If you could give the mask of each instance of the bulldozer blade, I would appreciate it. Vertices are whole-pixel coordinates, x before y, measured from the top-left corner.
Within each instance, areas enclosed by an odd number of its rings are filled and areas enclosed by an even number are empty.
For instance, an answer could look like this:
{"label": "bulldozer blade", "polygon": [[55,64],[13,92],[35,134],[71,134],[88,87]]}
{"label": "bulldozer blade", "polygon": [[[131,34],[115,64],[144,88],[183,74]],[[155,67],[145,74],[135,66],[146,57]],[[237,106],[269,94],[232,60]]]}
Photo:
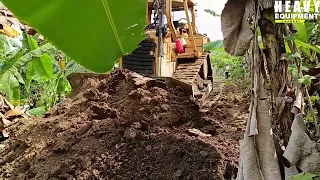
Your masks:
{"label": "bulldozer blade", "polygon": [[197,101],[200,106],[204,105],[205,102],[207,98],[210,94],[212,90],[212,82],[209,80],[205,81],[207,82],[207,87],[201,91],[195,91],[195,90],[194,86],[191,85],[182,81],[175,79],[171,77],[164,77],[152,76],[152,78],[157,79],[163,80],[167,82],[172,87],[176,87],[178,86],[184,89],[184,91],[190,95]]}
{"label": "bulldozer blade", "polygon": [[76,91],[80,90],[79,89],[82,85],[84,81],[83,80],[87,78],[100,77],[108,77],[108,74],[98,73],[72,73],[67,76],[67,80],[68,80],[72,88],[71,97]]}
{"label": "bulldozer blade", "polygon": [[[208,83],[207,87],[202,91],[195,91],[194,86],[191,85],[184,82],[171,77],[167,77],[151,76],[150,78],[167,82],[171,87],[178,87],[182,88],[185,92],[197,100],[197,101],[200,105],[204,104],[205,100],[209,95],[212,89],[212,84]],[[67,78],[72,88],[72,91],[71,96],[80,90],[79,88],[81,87],[84,81],[84,79],[91,78],[95,78],[97,77],[102,78],[106,78],[110,75],[109,74],[99,73],[71,73],[71,74],[67,76]],[[142,78],[142,75],[132,72],[132,75],[135,77],[141,76]]]}
{"label": "bulldozer blade", "polygon": [[152,76],[152,78],[157,79],[164,80],[172,87],[178,87],[176,86],[183,88],[186,92],[194,97],[194,87],[191,85],[184,82],[178,80],[171,77],[164,77]]}

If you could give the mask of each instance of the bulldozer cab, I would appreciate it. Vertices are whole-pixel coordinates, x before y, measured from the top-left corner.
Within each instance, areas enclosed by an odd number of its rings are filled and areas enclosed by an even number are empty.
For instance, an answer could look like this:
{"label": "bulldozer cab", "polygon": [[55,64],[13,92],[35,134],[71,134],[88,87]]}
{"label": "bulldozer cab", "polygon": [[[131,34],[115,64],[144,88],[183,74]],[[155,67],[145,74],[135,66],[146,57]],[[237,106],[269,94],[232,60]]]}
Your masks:
{"label": "bulldozer cab", "polygon": [[[166,7],[165,18],[165,24],[168,29],[170,32],[177,31],[174,35],[173,33],[173,38],[177,38],[174,36],[178,36],[183,33],[189,33],[188,20],[186,16],[186,13],[184,4],[186,3],[187,5],[187,9],[189,17],[194,32],[196,32],[195,19],[195,2],[191,0],[183,1],[185,0],[168,0],[170,1],[166,1],[167,5]],[[146,19],[147,25],[154,23],[154,17],[152,17],[157,9],[156,10],[154,6],[156,1],[152,0],[148,0],[147,13],[147,15]],[[170,4],[171,2],[171,6],[170,8]],[[183,32],[181,31],[184,30]]]}

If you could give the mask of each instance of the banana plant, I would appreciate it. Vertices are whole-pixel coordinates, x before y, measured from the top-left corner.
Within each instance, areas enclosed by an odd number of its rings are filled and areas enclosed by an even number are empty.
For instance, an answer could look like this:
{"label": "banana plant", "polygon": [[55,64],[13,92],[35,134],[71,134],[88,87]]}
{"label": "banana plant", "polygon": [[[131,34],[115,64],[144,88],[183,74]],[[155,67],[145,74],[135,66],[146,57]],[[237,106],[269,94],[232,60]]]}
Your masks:
{"label": "banana plant", "polygon": [[[33,109],[30,110],[31,114],[35,113],[37,115],[45,112],[57,103],[61,101],[61,97],[66,97],[71,90],[71,87],[66,77],[66,70],[70,65],[73,61],[59,50],[53,48],[48,51],[40,56],[35,58],[28,63],[26,71],[26,92],[25,94],[26,102],[34,102],[31,105]],[[29,48],[32,49],[36,49],[40,47],[37,41],[32,37],[24,33],[26,41],[22,42]]]}
{"label": "banana plant", "polygon": [[145,38],[144,29],[146,16],[145,16],[147,0],[127,0],[123,1],[107,0],[93,0],[89,1],[69,0],[68,1],[62,0],[49,1],[37,0],[29,0],[27,4],[24,0],[2,0],[1,2],[21,21],[29,25],[46,38],[56,47],[64,52],[73,59],[83,66],[93,71],[104,73],[112,69],[116,60],[121,56],[135,49],[140,41]]}
{"label": "banana plant", "polygon": [[[295,43],[297,47],[303,54],[308,59],[312,62],[316,62],[317,64],[317,54],[320,54],[320,46],[319,46],[316,44],[312,43],[312,36],[313,38],[316,32],[316,27],[317,25],[311,22],[305,22],[303,23],[295,23],[294,25],[297,31],[297,32],[290,36],[284,38],[288,41],[289,40],[293,40]],[[288,53],[291,53],[290,48],[289,50],[288,45],[286,41],[286,49]]]}
{"label": "banana plant", "polygon": [[9,101],[15,106],[20,105],[21,101],[21,85],[26,85],[25,79],[22,74],[23,69],[25,68],[28,63],[33,61],[38,64],[38,69],[40,73],[45,63],[37,62],[39,58],[42,58],[44,54],[54,47],[50,44],[46,44],[40,47],[37,47],[31,50],[25,48],[21,48],[17,50],[10,50],[8,42],[2,41],[3,46],[1,46],[2,55],[0,61],[0,89],[6,96]]}

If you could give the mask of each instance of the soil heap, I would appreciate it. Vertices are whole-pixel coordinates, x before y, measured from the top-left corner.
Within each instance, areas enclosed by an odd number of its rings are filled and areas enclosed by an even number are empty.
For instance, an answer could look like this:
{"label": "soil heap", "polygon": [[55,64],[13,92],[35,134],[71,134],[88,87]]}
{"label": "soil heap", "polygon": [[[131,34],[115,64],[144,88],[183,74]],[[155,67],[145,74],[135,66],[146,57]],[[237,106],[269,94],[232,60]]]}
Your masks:
{"label": "soil heap", "polygon": [[106,77],[100,77],[82,78],[79,88],[75,89],[71,97],[67,99],[47,113],[44,117],[31,119],[21,119],[9,129],[10,137],[5,143],[5,148],[0,151],[0,179],[87,179],[207,179],[233,179],[237,170],[236,166],[238,154],[237,142],[233,143],[223,137],[216,139],[218,123],[207,116],[202,116],[198,106],[180,87],[171,87],[164,82],[157,80],[140,76],[134,73],[124,70],[115,70]]}

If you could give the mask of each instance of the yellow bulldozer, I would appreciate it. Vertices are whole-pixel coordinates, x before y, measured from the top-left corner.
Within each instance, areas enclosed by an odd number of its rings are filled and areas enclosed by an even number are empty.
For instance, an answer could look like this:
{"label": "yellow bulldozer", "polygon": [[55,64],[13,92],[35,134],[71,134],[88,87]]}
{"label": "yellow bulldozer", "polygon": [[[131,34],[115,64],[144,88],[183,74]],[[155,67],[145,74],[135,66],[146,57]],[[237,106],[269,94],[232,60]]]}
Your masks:
{"label": "yellow bulldozer", "polygon": [[[125,68],[138,74],[151,77],[168,82],[172,86],[178,86],[182,88],[196,99],[201,105],[212,90],[213,76],[213,71],[210,59],[209,52],[204,50],[203,45],[209,42],[209,37],[198,33],[196,28],[195,7],[196,5],[195,0],[147,0],[146,11],[146,20],[147,24],[145,28],[146,39],[142,40],[139,44],[137,48],[130,53],[123,56],[118,60],[120,69]],[[89,77],[102,75],[93,73],[71,73],[68,77],[72,87],[78,87],[82,77]],[[184,17],[177,20],[173,20],[174,13],[182,13]],[[181,22],[181,20],[186,20],[186,22]]]}
{"label": "yellow bulldozer", "polygon": [[[212,89],[213,75],[213,70],[210,59],[209,52],[204,50],[203,45],[209,42],[209,38],[205,35],[199,34],[196,27],[196,19],[195,0],[148,0],[146,8],[146,20],[147,24],[145,33],[147,38],[140,42],[139,46],[135,50],[119,59],[119,67],[128,69],[137,73],[154,77],[166,79],[171,84],[177,85],[187,90],[194,97],[202,101],[208,96]],[[184,17],[177,20],[173,20],[175,13],[182,13]],[[187,20],[184,23],[180,20]]]}

